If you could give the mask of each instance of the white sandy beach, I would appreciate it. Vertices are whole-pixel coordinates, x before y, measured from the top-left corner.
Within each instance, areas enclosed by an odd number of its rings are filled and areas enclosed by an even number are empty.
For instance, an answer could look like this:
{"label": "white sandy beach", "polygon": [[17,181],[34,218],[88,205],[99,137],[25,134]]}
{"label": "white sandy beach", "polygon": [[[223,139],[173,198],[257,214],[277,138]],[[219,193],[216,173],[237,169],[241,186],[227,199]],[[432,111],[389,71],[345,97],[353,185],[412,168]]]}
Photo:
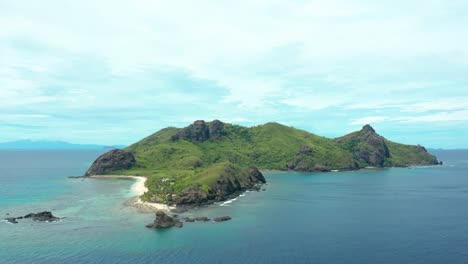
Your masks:
{"label": "white sandy beach", "polygon": [[165,204],[146,202],[142,201],[139,197],[149,190],[147,188],[145,185],[147,178],[142,176],[120,175],[94,175],[90,178],[130,178],[135,180],[135,183],[131,187],[131,193],[136,196],[126,202],[126,204],[132,206],[136,207],[139,211],[144,212],[154,212],[158,210],[163,210],[168,211],[176,208]]}

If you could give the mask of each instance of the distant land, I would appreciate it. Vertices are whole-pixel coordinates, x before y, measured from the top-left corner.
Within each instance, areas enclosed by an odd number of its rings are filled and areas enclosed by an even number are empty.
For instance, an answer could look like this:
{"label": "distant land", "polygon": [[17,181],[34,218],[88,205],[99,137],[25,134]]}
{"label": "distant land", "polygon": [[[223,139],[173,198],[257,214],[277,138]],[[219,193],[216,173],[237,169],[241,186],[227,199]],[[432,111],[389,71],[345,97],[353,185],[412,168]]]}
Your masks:
{"label": "distant land", "polygon": [[110,146],[94,144],[77,144],[61,141],[36,140],[18,140],[15,141],[0,143],[0,149],[3,150],[78,150],[83,149],[81,150],[88,149],[110,149],[123,148],[126,146],[122,145]]}
{"label": "distant land", "polygon": [[440,162],[422,146],[401,144],[388,140],[376,133],[370,125],[366,125],[360,130],[338,138],[325,138],[306,131],[273,122],[253,127],[245,127],[222,122],[218,120],[210,122],[199,120],[184,128],[167,127],[122,150],[113,150],[102,155],[93,164],[86,173],[87,176],[100,175],[130,175],[147,177],[146,186],[149,190],[141,197],[144,201],[174,205],[197,205],[226,200],[243,191],[251,189],[260,189],[261,184],[266,182],[260,170],[276,170],[306,172],[321,172],[351,170],[372,167],[405,167],[413,165],[436,165]]}
{"label": "distant land", "polygon": [[438,157],[441,161],[448,160],[456,161],[462,159],[463,161],[463,157],[468,156],[468,149],[428,149],[428,152]]}

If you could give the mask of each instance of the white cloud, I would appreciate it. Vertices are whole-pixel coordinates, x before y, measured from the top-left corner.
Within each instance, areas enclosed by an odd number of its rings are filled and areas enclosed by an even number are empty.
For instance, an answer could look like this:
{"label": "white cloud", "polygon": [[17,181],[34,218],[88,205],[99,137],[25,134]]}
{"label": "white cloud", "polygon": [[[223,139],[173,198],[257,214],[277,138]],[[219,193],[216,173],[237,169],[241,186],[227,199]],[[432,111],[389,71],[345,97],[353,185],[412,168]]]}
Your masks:
{"label": "white cloud", "polygon": [[403,123],[417,123],[424,122],[424,123],[428,122],[436,124],[437,123],[444,122],[463,121],[468,121],[468,110],[460,110],[462,111],[442,112],[433,114],[417,116],[409,116],[394,118],[394,120]]}
{"label": "white cloud", "polygon": [[[468,54],[468,37],[464,37],[464,29],[455,22],[446,21],[451,30],[431,30],[432,24],[427,22],[427,15],[439,14],[441,9],[446,11],[461,7],[432,2],[419,1],[409,4],[400,2],[376,4],[364,1],[336,1],[308,1],[297,3],[286,1],[242,1],[235,4],[224,2],[200,1],[192,8],[180,8],[188,3],[160,1],[121,1],[117,3],[110,1],[90,1],[68,2],[60,4],[50,1],[43,1],[39,4],[29,3],[26,10],[21,2],[13,1],[8,3],[0,22],[3,26],[0,36],[7,39],[19,36],[36,40],[48,47],[75,53],[98,54],[106,59],[116,74],[131,74],[142,65],[170,65],[191,71],[194,77],[213,80],[228,88],[231,94],[226,100],[240,102],[241,106],[258,108],[258,104],[265,104],[269,96],[289,87],[284,87],[281,82],[270,76],[266,77],[258,73],[258,65],[251,65],[251,61],[260,59],[272,49],[293,43],[299,43],[302,48],[300,55],[302,59],[300,67],[305,67],[318,58],[328,60],[331,65],[343,58],[355,58],[359,56],[375,56],[412,57],[453,52]],[[418,7],[410,13],[389,13],[400,5]],[[48,12],[35,12],[34,5],[40,6],[42,10],[51,10]],[[314,74],[315,69],[310,69],[308,74]],[[278,60],[279,65],[287,62]]]}
{"label": "white cloud", "polygon": [[461,97],[457,98],[436,99],[432,101],[426,102],[418,102],[418,103],[402,105],[400,109],[404,112],[421,112],[434,111],[453,110],[468,109],[468,97]]}
{"label": "white cloud", "polygon": [[[425,119],[415,114],[436,111],[447,111],[436,116],[448,120],[461,119],[454,111],[467,110],[468,37],[466,33],[468,4],[463,1],[369,1],[363,0],[297,1],[275,0],[245,1],[197,1],[196,5],[182,1],[142,0],[104,1],[54,1],[26,2],[12,0],[0,2],[0,109],[12,112],[61,113],[73,129],[85,120],[97,124],[96,118],[114,114],[116,125],[130,125],[119,123],[121,114],[128,121],[138,111],[142,127],[152,123],[148,116],[157,116],[158,120],[184,120],[179,116],[210,117],[244,123],[267,119],[290,120],[291,112],[303,113],[295,118],[299,122],[316,111],[323,111],[323,119],[329,119],[338,111],[345,112],[352,124],[379,122],[403,122],[395,119],[402,112],[410,115],[404,122],[420,122]],[[223,92],[198,92],[174,91],[172,86],[161,80],[169,73],[153,69],[169,69],[184,72],[188,79],[207,81]],[[188,81],[178,84],[189,90],[193,84]],[[190,105],[190,110],[179,108],[173,105]],[[96,64],[106,69],[91,70]],[[99,80],[102,75],[110,80]]]}
{"label": "white cloud", "polygon": [[376,100],[372,100],[361,102],[349,104],[343,107],[346,109],[352,110],[373,109],[396,109],[402,112],[411,113],[420,113],[434,111],[442,111],[461,110],[468,109],[468,97],[462,96],[455,98],[436,98],[428,100],[422,93],[421,98],[412,98],[402,99],[400,98],[396,99],[392,98]]}
{"label": "white cloud", "polygon": [[384,116],[368,116],[370,117],[365,117],[353,120],[351,123],[351,125],[363,125],[377,123],[385,121],[389,119],[388,117]]}
{"label": "white cloud", "polygon": [[300,108],[310,110],[320,110],[339,105],[344,101],[343,97],[332,96],[312,95],[304,95],[298,94],[294,96],[289,96],[289,98],[279,101],[282,103],[289,106],[299,107]]}
{"label": "white cloud", "polygon": [[421,115],[401,116],[397,116],[393,117],[387,116],[370,116],[357,119],[354,120],[349,124],[354,125],[361,125],[368,124],[385,122],[394,123],[431,123],[437,124],[444,123],[449,123],[459,121],[463,122],[468,121],[468,110],[459,110],[461,111],[441,112],[430,114]]}

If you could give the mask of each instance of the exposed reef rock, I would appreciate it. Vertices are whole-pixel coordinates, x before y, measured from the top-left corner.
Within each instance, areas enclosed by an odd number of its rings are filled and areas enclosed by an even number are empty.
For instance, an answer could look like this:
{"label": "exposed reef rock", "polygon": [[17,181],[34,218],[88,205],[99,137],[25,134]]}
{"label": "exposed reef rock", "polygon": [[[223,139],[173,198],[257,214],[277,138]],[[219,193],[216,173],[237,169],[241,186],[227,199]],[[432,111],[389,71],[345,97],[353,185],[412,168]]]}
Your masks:
{"label": "exposed reef rock", "polygon": [[100,175],[108,173],[113,171],[129,169],[133,167],[136,162],[135,158],[133,154],[124,150],[116,149],[104,154],[97,158],[92,165],[88,170],[85,175],[87,176],[94,175]]}
{"label": "exposed reef rock", "polygon": [[183,227],[183,224],[178,218],[169,216],[163,211],[160,210],[156,212],[156,218],[153,223],[147,225],[148,228],[163,229],[173,227],[179,227],[179,228]]}
{"label": "exposed reef rock", "polygon": [[194,221],[203,222],[207,222],[211,220],[207,217],[193,217],[195,218],[190,217],[186,217],[184,220],[187,222],[196,222]]}
{"label": "exposed reef rock", "polygon": [[27,214],[27,215],[24,216],[25,219],[30,218],[34,221],[43,221],[50,222],[59,220],[60,218],[54,216],[51,212],[45,211],[44,212]]}
{"label": "exposed reef rock", "polygon": [[48,222],[52,222],[60,220],[60,218],[59,217],[55,217],[51,212],[45,211],[43,212],[35,213],[31,213],[24,216],[16,217],[9,217],[5,219],[7,221],[11,223],[17,224],[19,219],[32,219],[33,221]]}
{"label": "exposed reef rock", "polygon": [[218,222],[227,221],[233,219],[229,216],[221,216],[223,217],[218,217],[213,219],[213,221]]}
{"label": "exposed reef rock", "polygon": [[[178,215],[173,215],[172,217],[168,215],[163,211],[160,210],[156,212],[156,218],[153,223],[146,225],[147,228],[160,229],[165,229],[173,227],[183,228],[183,224],[182,222],[178,217]],[[207,222],[211,221],[211,219],[207,217],[203,216],[201,217],[188,217],[182,218],[186,223],[201,222]],[[233,219],[229,216],[223,216],[212,219],[214,222],[218,222],[227,221]]]}
{"label": "exposed reef rock", "polygon": [[10,223],[16,224],[18,223],[17,219],[22,219],[22,217],[14,218],[16,217],[9,217],[4,219]]}
{"label": "exposed reef rock", "polygon": [[217,120],[207,123],[202,120],[197,120],[192,124],[185,128],[184,128],[171,137],[172,141],[184,140],[188,140],[195,143],[198,142],[203,142],[210,139],[218,140],[223,136],[224,132],[224,125],[221,121]]}

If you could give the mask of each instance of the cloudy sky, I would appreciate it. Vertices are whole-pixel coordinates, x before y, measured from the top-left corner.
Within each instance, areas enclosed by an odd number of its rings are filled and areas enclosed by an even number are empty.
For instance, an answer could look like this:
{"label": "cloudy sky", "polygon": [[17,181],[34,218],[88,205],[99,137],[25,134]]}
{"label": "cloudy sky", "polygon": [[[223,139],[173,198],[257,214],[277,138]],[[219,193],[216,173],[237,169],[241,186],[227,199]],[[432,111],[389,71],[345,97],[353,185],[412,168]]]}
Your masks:
{"label": "cloudy sky", "polygon": [[369,123],[381,134],[392,140],[438,148],[468,147],[468,4],[465,0],[436,1],[426,0],[401,1],[348,0],[306,1],[275,0],[259,1],[176,1],[134,0],[31,1],[0,0],[0,141],[23,139],[64,140],[77,143],[129,144],[166,126],[184,126],[197,119],[215,119],[249,126],[275,121],[330,137],[340,136]]}

